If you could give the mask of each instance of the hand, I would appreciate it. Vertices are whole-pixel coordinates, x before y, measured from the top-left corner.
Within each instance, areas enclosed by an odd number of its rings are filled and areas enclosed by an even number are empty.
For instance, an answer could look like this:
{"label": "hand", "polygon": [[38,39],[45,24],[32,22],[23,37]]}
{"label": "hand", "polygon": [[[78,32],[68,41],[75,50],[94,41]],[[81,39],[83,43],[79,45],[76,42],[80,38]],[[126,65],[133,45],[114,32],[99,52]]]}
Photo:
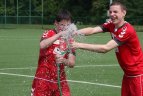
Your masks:
{"label": "hand", "polygon": [[59,63],[64,63],[64,59],[66,59],[62,57],[64,56],[57,54],[55,58],[56,59],[56,63],[61,64]]}
{"label": "hand", "polygon": [[71,48],[74,48],[75,49],[79,48],[79,43],[74,41],[75,42],[71,42],[70,44]]}
{"label": "hand", "polygon": [[78,31],[73,31],[75,32],[72,32],[71,36],[72,34],[72,37],[77,36],[79,35]]}
{"label": "hand", "polygon": [[78,35],[83,36],[85,35],[79,30],[76,31],[72,33],[74,34],[71,35],[76,36],[80,36]]}
{"label": "hand", "polygon": [[70,37],[79,36],[79,35],[83,36],[85,35],[80,32],[81,31],[76,30],[78,31],[73,31],[72,33],[68,33],[68,31],[64,30],[66,31],[63,31],[59,32],[60,36],[62,36],[66,38],[66,37],[70,35]]}
{"label": "hand", "polygon": [[60,35],[58,36],[63,36],[67,34],[67,32],[65,31],[61,31],[57,33]]}

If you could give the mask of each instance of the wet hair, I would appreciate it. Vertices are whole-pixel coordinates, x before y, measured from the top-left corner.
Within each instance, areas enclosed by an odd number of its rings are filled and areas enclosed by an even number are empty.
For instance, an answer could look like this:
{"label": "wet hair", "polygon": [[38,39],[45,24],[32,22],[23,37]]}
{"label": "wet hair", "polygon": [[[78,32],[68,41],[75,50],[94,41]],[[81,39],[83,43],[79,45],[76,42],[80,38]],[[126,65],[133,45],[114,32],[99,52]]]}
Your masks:
{"label": "wet hair", "polygon": [[72,23],[72,18],[71,14],[68,10],[62,9],[61,9],[56,16],[55,20],[58,22],[59,22],[63,20],[71,21]]}
{"label": "wet hair", "polygon": [[110,7],[114,5],[120,5],[122,9],[123,10],[127,11],[127,9],[125,5],[119,1],[115,1],[111,3],[110,6]]}

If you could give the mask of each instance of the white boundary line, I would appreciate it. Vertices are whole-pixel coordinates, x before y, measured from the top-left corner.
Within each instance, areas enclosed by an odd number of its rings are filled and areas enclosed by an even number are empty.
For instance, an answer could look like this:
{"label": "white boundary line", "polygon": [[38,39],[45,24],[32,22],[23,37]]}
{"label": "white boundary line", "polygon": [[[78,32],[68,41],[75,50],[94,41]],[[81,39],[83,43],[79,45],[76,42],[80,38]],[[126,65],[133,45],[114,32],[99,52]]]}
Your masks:
{"label": "white boundary line", "polygon": [[76,66],[74,67],[80,67],[78,68],[87,67],[115,67],[120,65],[117,64],[113,64],[109,65],[88,65]]}
{"label": "white boundary line", "polygon": [[78,81],[72,80],[68,80],[66,81],[77,83],[88,84],[93,85],[104,86],[109,87],[122,88],[120,86],[112,85],[107,84],[95,83],[83,81]]}
{"label": "white boundary line", "polygon": [[[2,38],[12,37],[13,38],[17,37],[18,36],[13,36],[4,35],[0,36]],[[112,37],[109,35],[105,35],[99,36],[101,35],[96,35],[93,37]],[[24,38],[31,37],[35,37],[33,36],[21,36]],[[19,39],[21,39],[20,37]]]}
{"label": "white boundary line", "polygon": [[[87,84],[94,85],[103,86],[117,88],[122,88],[120,86],[112,85],[107,84],[95,83],[83,81],[78,81],[72,80],[68,80],[66,81],[76,83]],[[1,75],[17,76],[22,77],[34,78],[34,76],[26,75],[19,74],[7,73],[0,72]],[[50,82],[52,81],[49,80],[45,80]],[[43,78],[39,78],[37,79],[41,79]]]}
{"label": "white boundary line", "polygon": [[[40,38],[36,39],[32,39],[32,36],[26,36],[19,38],[18,38],[15,36],[0,36],[0,40],[40,40],[38,39]],[[94,36],[97,37],[110,37],[110,35],[108,36]],[[84,38],[86,38],[85,36]],[[26,38],[27,38],[28,39],[26,39]]]}
{"label": "white boundary line", "polygon": [[[90,67],[118,67],[119,65],[118,64],[114,65],[116,64],[113,64],[109,65],[85,65],[79,66],[75,66],[75,68],[79,68]],[[14,70],[27,69],[35,69],[37,67],[26,67],[24,68],[0,68],[0,70]]]}
{"label": "white boundary line", "polygon": [[22,38],[16,38],[12,39],[6,38],[7,39],[0,38],[0,40],[37,40],[39,39],[34,39],[26,38],[28,39]]}
{"label": "white boundary line", "polygon": [[37,67],[26,67],[24,68],[1,68],[0,70],[15,70],[28,69],[35,69]]}

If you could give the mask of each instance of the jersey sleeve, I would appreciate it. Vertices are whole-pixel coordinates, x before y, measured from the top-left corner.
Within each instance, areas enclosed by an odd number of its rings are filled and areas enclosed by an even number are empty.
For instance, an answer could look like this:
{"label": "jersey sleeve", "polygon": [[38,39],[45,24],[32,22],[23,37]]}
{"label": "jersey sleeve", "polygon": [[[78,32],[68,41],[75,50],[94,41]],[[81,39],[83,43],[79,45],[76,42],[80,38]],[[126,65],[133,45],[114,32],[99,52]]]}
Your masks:
{"label": "jersey sleeve", "polygon": [[108,21],[99,26],[102,28],[103,32],[110,32],[110,29],[112,25],[112,22],[110,21]]}
{"label": "jersey sleeve", "polygon": [[112,39],[119,45],[119,46],[123,44],[125,42],[119,41],[116,37]]}
{"label": "jersey sleeve", "polygon": [[42,34],[41,41],[50,37],[51,37],[56,33],[52,30],[47,30]]}

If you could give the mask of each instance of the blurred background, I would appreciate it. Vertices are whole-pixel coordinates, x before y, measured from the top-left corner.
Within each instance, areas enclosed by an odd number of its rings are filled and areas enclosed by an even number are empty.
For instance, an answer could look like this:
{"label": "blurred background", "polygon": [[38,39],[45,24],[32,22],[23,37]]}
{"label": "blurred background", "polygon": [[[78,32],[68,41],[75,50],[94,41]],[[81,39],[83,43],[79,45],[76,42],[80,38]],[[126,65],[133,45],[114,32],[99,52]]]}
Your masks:
{"label": "blurred background", "polygon": [[[54,28],[54,24],[53,26],[55,16],[60,9],[68,9],[72,13],[73,17],[78,29],[83,28],[89,26],[93,26],[100,25],[108,19],[107,12],[110,3],[115,0],[0,0],[0,96],[30,96],[32,82],[36,71],[39,53],[39,44],[41,36],[46,29]],[[76,66],[72,69],[66,68],[67,77],[70,87],[72,96],[121,96],[120,89],[121,91],[121,84],[123,72],[121,70],[116,59],[114,50],[106,54],[101,54],[87,51],[83,50],[77,50],[76,55]],[[121,0],[127,7],[127,12],[126,21],[130,22],[135,27],[143,48],[143,4],[143,0]],[[111,39],[111,35],[107,33],[93,35],[91,36],[82,36],[74,39],[81,42],[94,43],[99,43],[104,44]]]}
{"label": "blurred background", "polygon": [[[71,12],[76,23],[85,25],[93,24],[97,25],[102,23],[105,22],[108,17],[107,16],[107,11],[110,3],[114,1],[115,0],[0,0],[0,24],[53,24],[54,17],[57,12],[62,8],[67,9]],[[126,20],[132,24],[135,25],[142,25],[143,23],[143,0],[136,0],[138,1],[132,0],[117,0],[123,2],[127,7],[128,11],[127,12]]]}

